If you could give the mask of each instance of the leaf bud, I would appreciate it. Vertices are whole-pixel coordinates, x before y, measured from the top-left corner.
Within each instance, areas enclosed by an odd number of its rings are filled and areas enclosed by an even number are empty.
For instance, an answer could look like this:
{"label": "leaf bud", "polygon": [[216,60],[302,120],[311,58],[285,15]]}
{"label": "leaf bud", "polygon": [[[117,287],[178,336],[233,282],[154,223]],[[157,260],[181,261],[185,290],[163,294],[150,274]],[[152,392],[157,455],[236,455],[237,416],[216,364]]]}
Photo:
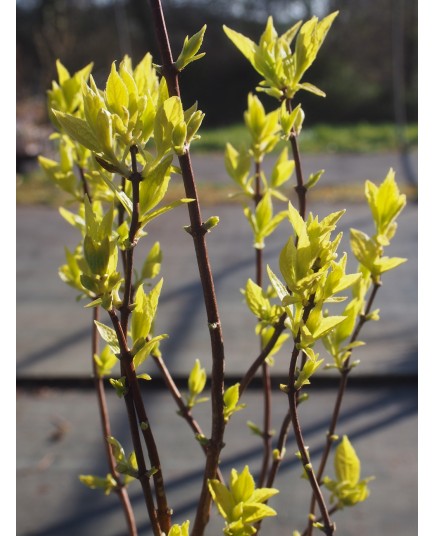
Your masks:
{"label": "leaf bud", "polygon": [[205,114],[201,111],[197,109],[192,115],[187,124],[187,141],[188,143],[193,140],[199,137],[196,134],[200,127],[203,121]]}
{"label": "leaf bud", "polygon": [[172,132],[172,143],[174,150],[178,156],[185,154],[186,150],[186,146],[187,126],[185,122],[181,121],[180,123],[176,124]]}
{"label": "leaf bud", "polygon": [[209,444],[210,440],[203,434],[196,433],[195,436],[196,439],[200,444],[201,445],[206,447]]}
{"label": "leaf bud", "polygon": [[218,225],[219,221],[219,217],[217,216],[212,216],[205,221],[207,222],[202,223],[202,227],[206,232],[210,232],[212,228]]}
{"label": "leaf bud", "polygon": [[279,387],[279,389],[283,392],[287,394],[289,393],[289,386],[285,384],[280,384]]}
{"label": "leaf bud", "polygon": [[276,449],[273,450],[272,455],[274,461],[280,461],[284,458],[286,450],[285,448],[282,448],[282,450],[280,450],[276,448]]}

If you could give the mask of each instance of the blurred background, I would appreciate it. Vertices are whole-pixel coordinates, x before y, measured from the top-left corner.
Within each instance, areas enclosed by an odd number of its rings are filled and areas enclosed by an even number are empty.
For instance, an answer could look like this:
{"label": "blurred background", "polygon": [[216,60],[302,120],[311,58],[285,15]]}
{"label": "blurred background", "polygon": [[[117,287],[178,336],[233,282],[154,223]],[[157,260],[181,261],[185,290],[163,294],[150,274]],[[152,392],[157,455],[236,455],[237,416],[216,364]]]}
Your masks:
{"label": "blurred background", "polygon": [[[347,141],[333,146],[332,135],[323,130],[316,133],[323,145],[320,149],[353,151],[387,148],[416,144],[417,95],[417,2],[410,0],[169,0],[163,3],[175,58],[181,49],[184,38],[198,31],[206,21],[207,27],[203,49],[207,54],[206,59],[192,64],[182,75],[182,92],[188,106],[198,99],[199,106],[206,114],[203,130],[241,123],[247,95],[258,83],[258,76],[222,32],[222,24],[226,25],[257,40],[261,33],[268,15],[272,14],[279,33],[301,18],[307,19],[314,15],[321,17],[330,12],[341,10],[317,60],[309,71],[308,80],[327,92],[326,100],[302,92],[306,119],[305,126],[307,130],[321,124],[335,125],[364,124],[365,128],[358,146],[351,135],[346,135]],[[58,57],[72,73],[94,60],[93,74],[99,84],[105,82],[112,61],[128,54],[137,63],[148,50],[158,59],[148,4],[145,0],[17,0],[17,78],[18,150],[24,158],[37,152],[38,132],[32,126],[46,123],[45,92],[56,77],[55,61]],[[203,142],[210,148],[221,149],[217,138]],[[264,99],[265,105],[274,105],[270,99]],[[369,146],[362,147],[367,137]],[[367,128],[367,123],[377,127]]]}

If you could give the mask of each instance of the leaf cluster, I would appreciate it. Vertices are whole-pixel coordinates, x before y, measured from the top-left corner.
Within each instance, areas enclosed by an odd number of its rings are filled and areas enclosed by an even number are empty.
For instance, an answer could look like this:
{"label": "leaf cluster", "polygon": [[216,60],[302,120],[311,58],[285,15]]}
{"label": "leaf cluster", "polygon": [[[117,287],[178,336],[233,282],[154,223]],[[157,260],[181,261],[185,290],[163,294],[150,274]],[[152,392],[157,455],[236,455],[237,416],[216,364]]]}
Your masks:
{"label": "leaf cluster", "polygon": [[[312,84],[301,81],[305,73],[314,61],[332,24],[338,13],[334,12],[320,21],[316,16],[305,23],[298,22],[279,37],[273,25],[273,18],[269,17],[265,30],[261,36],[258,44],[254,43],[251,39],[225,26],[223,31],[263,78],[257,89],[279,100],[292,99],[297,91],[303,90],[325,97],[325,93]],[[295,38],[295,47],[290,48]]]}
{"label": "leaf cluster", "polygon": [[396,219],[406,204],[406,196],[400,193],[395,180],[395,173],[391,168],[382,184],[378,187],[370,181],[365,182],[365,195],[371,210],[376,231],[371,238],[365,233],[356,229],[351,229],[351,247],[356,258],[369,272],[375,282],[379,282],[382,274],[397,267],[406,261],[406,259],[397,257],[388,257],[383,255],[384,247],[389,246],[391,240],[394,236],[397,228]]}
{"label": "leaf cluster", "polygon": [[274,509],[265,504],[269,499],[278,493],[278,490],[273,488],[255,488],[254,480],[247,465],[244,469],[240,474],[234,469],[232,469],[228,488],[221,483],[221,482],[215,479],[207,481],[211,495],[218,508],[220,514],[226,522],[226,526],[223,532],[227,536],[244,536],[255,534],[257,530],[254,525],[256,523],[267,517],[277,515]]}
{"label": "leaf cluster", "polygon": [[355,505],[366,500],[369,495],[368,482],[374,478],[372,476],[360,481],[360,474],[361,470],[360,461],[353,446],[345,434],[335,451],[334,463],[336,479],[332,479],[328,477],[324,477],[324,484],[328,490],[332,491],[332,500],[338,508]]}

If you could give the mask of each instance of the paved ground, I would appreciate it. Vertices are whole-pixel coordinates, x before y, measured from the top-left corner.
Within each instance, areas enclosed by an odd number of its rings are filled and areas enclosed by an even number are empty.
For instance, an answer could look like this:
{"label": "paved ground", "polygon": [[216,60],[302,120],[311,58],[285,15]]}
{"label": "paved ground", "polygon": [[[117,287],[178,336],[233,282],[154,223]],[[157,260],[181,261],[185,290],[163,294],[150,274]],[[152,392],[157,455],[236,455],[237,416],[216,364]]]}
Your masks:
{"label": "paved ground", "polygon": [[[417,405],[414,379],[417,368],[417,206],[410,204],[401,216],[396,240],[389,254],[409,258],[407,263],[385,277],[377,304],[381,311],[381,321],[367,326],[363,336],[368,345],[356,351],[363,363],[354,371],[359,377],[379,374],[385,385],[349,389],[339,432],[349,434],[362,458],[362,476],[377,475],[372,485],[372,496],[363,506],[336,516],[341,536],[363,536],[369,534],[388,536],[408,536],[416,533],[416,463]],[[91,391],[71,389],[64,392],[45,388],[31,392],[19,387],[17,407],[17,519],[19,536],[123,536],[122,519],[114,500],[84,489],[77,480],[77,474],[95,471],[105,474],[95,399]],[[63,263],[63,245],[75,246],[76,235],[54,210],[40,207],[19,208],[17,212],[17,378],[39,380],[90,377],[89,348],[90,312],[74,301],[74,291],[61,283],[56,274],[58,266]],[[209,368],[209,346],[190,238],[181,228],[189,222],[181,207],[159,222],[158,234],[164,251],[163,272],[165,279],[157,329],[171,335],[161,348],[174,375],[186,376],[197,357]],[[209,236],[208,240],[223,324],[229,375],[239,375],[257,354],[257,341],[239,335],[253,331],[255,322],[244,310],[239,289],[253,273],[250,231],[238,207],[227,204],[203,208],[204,219],[215,214],[220,216],[221,224]],[[149,403],[166,470],[172,505],[182,520],[191,517],[198,475],[195,469],[200,453],[165,393],[153,392],[154,398]],[[353,178],[382,179],[390,166],[400,167],[394,155],[335,159],[314,157],[306,162],[307,172],[326,166],[332,182],[353,182]],[[260,420],[254,391],[246,396],[247,413],[236,417],[228,433],[223,459],[225,474],[233,465],[241,469],[247,463],[256,471],[259,447],[242,430],[246,419]],[[313,458],[321,442],[334,396],[334,391],[312,387],[312,401],[306,404],[302,416]],[[303,496],[290,490],[278,496],[274,503],[281,516],[266,527],[270,536],[287,535],[304,524]],[[370,217],[366,205],[352,204],[343,220],[343,231],[353,227],[370,231]],[[210,169],[211,180],[225,180],[221,159],[213,155],[196,159],[197,178]],[[111,393],[109,399],[115,434],[126,441],[126,429],[122,403]],[[276,257],[288,236],[289,227],[282,226],[265,250],[266,261],[277,269]],[[289,444],[288,459],[279,484],[283,487],[299,484],[299,472],[292,455],[296,446]],[[322,216],[343,206],[317,202],[308,208]],[[274,395],[278,409],[274,425],[277,429],[286,407],[278,391]],[[284,373],[287,366],[283,355],[276,360],[275,375]],[[209,419],[205,403],[197,414],[205,429]],[[139,490],[134,487],[132,496],[138,512],[142,511]],[[222,534],[218,518],[212,523],[209,536]],[[139,517],[142,535],[150,534],[145,518]],[[398,383],[389,385],[391,377]]]}
{"label": "paved ground", "polygon": [[[78,482],[77,474],[106,474],[102,443],[99,435],[97,410],[94,395],[91,391],[61,391],[46,389],[38,393],[18,392],[17,414],[18,418],[18,495],[18,536],[124,536],[123,519],[116,497],[106,497],[100,492],[87,489]],[[364,536],[375,534],[386,536],[412,536],[416,534],[417,512],[417,461],[416,448],[417,426],[416,389],[408,386],[403,388],[351,389],[346,396],[339,432],[348,434],[362,461],[362,477],[377,476],[370,486],[372,495],[366,502],[352,509],[338,513],[335,518],[341,536]],[[153,393],[147,404],[157,439],[168,486],[169,500],[179,522],[194,516],[194,504],[200,479],[198,466],[202,461],[202,454],[190,431],[176,414],[174,405],[165,393]],[[271,536],[292,535],[292,530],[303,527],[306,514],[305,503],[308,498],[308,483],[300,478],[301,471],[293,452],[297,450],[292,437],[287,446],[287,457],[277,485],[282,491],[272,502],[280,516],[264,524],[264,534]],[[260,421],[256,392],[249,392],[244,400],[248,406],[246,410],[237,414],[229,425],[226,437],[227,446],[222,453],[223,471],[226,477],[233,466],[240,470],[248,463],[252,471],[257,471],[260,463],[260,443],[246,430],[245,419]],[[311,399],[301,407],[301,421],[306,424],[305,435],[315,464],[326,428],[335,393],[328,390],[313,390]],[[111,392],[109,401],[114,433],[129,449],[123,403]],[[143,514],[144,508],[138,486],[131,485],[131,495],[143,536],[151,534]],[[287,408],[287,401],[281,393],[275,393],[276,415],[273,425],[277,430]],[[222,535],[222,520],[214,513],[208,536]],[[209,417],[204,403],[195,414],[206,431]],[[326,474],[333,477],[331,465]]]}
{"label": "paved ground", "polygon": [[[57,268],[64,263],[63,246],[76,247],[77,233],[61,219],[56,210],[39,207],[24,207],[17,210],[17,319],[19,327],[17,348],[18,377],[33,377],[82,376],[88,368],[90,311],[83,310],[83,305],[74,301],[75,291],[62,283],[57,276]],[[209,346],[207,329],[203,329],[203,306],[190,237],[181,228],[188,223],[186,211],[181,207],[149,227],[149,240],[142,240],[136,256],[143,259],[152,242],[153,232],[158,233],[164,256],[162,273],[165,279],[157,325],[159,331],[171,335],[161,346],[174,373],[186,374],[197,357],[209,364]],[[409,204],[400,218],[398,232],[388,254],[409,258],[408,262],[384,277],[384,286],[378,296],[377,307],[381,308],[382,322],[369,324],[364,332],[369,345],[357,351],[364,364],[356,372],[360,374],[383,372],[389,374],[404,374],[416,371],[417,281],[417,205]],[[222,223],[209,235],[208,242],[223,325],[229,373],[240,374],[245,368],[245,364],[257,351],[256,339],[238,336],[240,332],[254,330],[255,319],[245,310],[239,290],[253,274],[251,232],[239,206],[232,203],[203,208],[203,218],[218,214]],[[342,220],[342,229],[345,234],[341,251],[349,251],[348,230],[352,226],[370,233],[372,226],[369,208],[363,204],[352,204]],[[276,272],[279,252],[291,232],[289,224],[282,224],[264,249],[265,260]],[[375,168],[380,178],[392,156],[358,158],[356,170],[370,170],[368,176],[373,178]],[[315,202],[308,209],[323,216],[346,205]],[[334,165],[336,179],[345,182],[349,177],[343,172],[350,164],[338,160]],[[216,176],[221,172],[216,155],[211,155],[210,168]],[[198,159],[199,172],[206,165],[208,156]],[[278,361],[276,371],[285,371],[285,363]]]}

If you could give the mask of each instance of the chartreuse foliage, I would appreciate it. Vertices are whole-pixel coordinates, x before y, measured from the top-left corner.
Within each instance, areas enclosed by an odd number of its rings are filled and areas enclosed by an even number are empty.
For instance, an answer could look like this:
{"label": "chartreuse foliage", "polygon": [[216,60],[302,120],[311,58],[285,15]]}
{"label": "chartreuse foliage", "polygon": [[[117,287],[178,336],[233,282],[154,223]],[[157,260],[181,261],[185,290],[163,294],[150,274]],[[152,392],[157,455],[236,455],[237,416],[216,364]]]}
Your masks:
{"label": "chartreuse foliage", "polygon": [[[184,111],[180,99],[176,97],[169,98],[165,80],[159,77],[148,53],[134,69],[129,58],[125,57],[118,67],[113,63],[105,87],[99,90],[91,74],[92,64],[71,76],[61,62],[57,61],[58,80],[48,93],[49,114],[58,132],[51,137],[58,143],[59,161],[40,156],[39,162],[48,177],[68,194],[77,207],[75,211],[61,208],[61,216],[79,231],[81,239],[74,251],[65,250],[66,263],[58,269],[61,279],[89,300],[87,307],[102,307],[111,312],[122,307],[125,282],[119,263],[146,233],[144,229],[149,222],[190,199],[180,199],[168,205],[163,204],[172,174],[178,171],[172,164],[174,155],[183,154],[191,142],[195,140],[204,115],[195,105]],[[132,309],[128,343],[135,370],[140,367],[151,353],[159,355],[158,343],[168,335],[152,335],[162,281],[153,286],[149,283],[159,275],[162,256],[159,241],[151,246],[142,268],[134,271]],[[93,356],[98,377],[110,375],[121,354],[118,336],[112,327],[95,321],[96,328],[107,345],[100,353]],[[185,42],[179,61],[179,70],[202,55],[198,53],[206,27]],[[134,478],[132,458],[126,459],[121,448],[112,437],[111,442],[118,465],[117,470]],[[112,474],[104,478],[88,475],[80,479],[88,486],[102,488],[107,494],[117,485]],[[126,377],[110,377],[110,383],[121,398],[127,391]],[[132,234],[134,194],[133,180],[138,182],[137,222]],[[150,376],[145,373],[137,374],[137,378],[149,380]],[[183,525],[182,534],[188,532],[188,525]],[[177,534],[175,527],[170,534]]]}
{"label": "chartreuse foliage", "polygon": [[[58,269],[61,279],[76,290],[80,298],[87,298],[86,307],[101,307],[119,322],[111,327],[96,320],[94,326],[107,345],[93,356],[97,377],[107,377],[119,398],[128,394],[130,376],[117,377],[112,368],[119,361],[134,373],[133,379],[152,380],[146,372],[137,373],[151,355],[162,360],[159,344],[167,335],[154,333],[163,279],[158,279],[163,256],[158,240],[148,243],[146,261],[140,266],[132,266],[132,251],[148,232],[147,224],[190,199],[182,198],[166,205],[164,201],[173,174],[180,173],[173,159],[185,156],[198,134],[204,115],[195,104],[187,108],[178,96],[169,96],[166,80],[160,75],[168,69],[154,65],[148,53],[136,67],[127,56],[118,64],[113,62],[104,88],[98,88],[91,74],[92,63],[73,75],[57,60],[58,79],[48,93],[49,113],[57,132],[52,138],[58,146],[58,160],[40,157],[39,162],[47,177],[70,195],[71,210],[60,208],[61,215],[80,235],[79,243],[72,251],[65,249],[66,263]],[[250,140],[247,147],[226,146],[225,159],[226,170],[237,186],[246,219],[251,228],[257,260],[269,236],[282,224],[289,224],[289,237],[279,255],[279,275],[268,266],[269,288],[249,278],[243,290],[247,307],[257,320],[256,331],[263,349],[275,341],[266,358],[268,365],[287,340],[292,340],[293,351],[286,351],[291,380],[280,389],[303,400],[301,392],[324,362],[317,342],[322,342],[343,378],[355,363],[348,364],[353,349],[364,343],[357,338],[363,322],[379,319],[378,310],[372,310],[368,292],[379,287],[382,274],[400,265],[405,259],[383,256],[397,229],[396,219],[405,205],[405,196],[399,192],[392,169],[379,187],[367,180],[365,191],[375,227],[372,237],[354,228],[350,233],[351,250],[360,264],[356,272],[347,274],[347,253],[338,253],[343,234],[336,229],[345,211],[332,212],[321,219],[312,213],[304,218],[303,195],[318,182],[325,170],[319,170],[303,182],[296,139],[301,133],[305,114],[300,104],[293,108],[292,98],[300,89],[325,97],[324,92],[303,79],[313,63],[338,12],[321,19],[314,17],[305,23],[299,22],[279,37],[270,16],[258,44],[225,26],[226,34],[262,77],[257,90],[279,100],[275,109],[269,112],[254,93],[248,96],[244,119]],[[257,487],[247,465],[241,473],[232,469],[227,487],[221,479],[208,479],[209,492],[225,522],[224,535],[243,536],[257,533],[258,522],[277,513],[266,503],[279,491],[273,488]],[[335,449],[335,480],[325,477],[318,481],[328,489],[337,508],[354,505],[368,498],[367,479],[360,481],[360,461],[346,435]],[[117,471],[104,477],[83,474],[79,479],[90,488],[101,488],[106,495],[140,477],[150,478],[160,470],[156,465],[140,475],[135,451],[128,456],[120,443],[107,433]],[[207,401],[203,394],[207,381],[207,373],[197,358],[188,377],[188,393],[183,401],[177,394],[182,416],[189,415],[196,404]],[[181,52],[171,67],[178,73],[205,54],[200,52],[206,27],[184,41]],[[240,382],[221,390],[223,398],[221,421],[223,426],[246,405],[241,402]],[[280,150],[267,177],[262,164],[281,140],[291,143],[294,159],[289,158],[288,146]],[[189,536],[189,521],[166,530],[167,536]],[[300,211],[289,200],[289,182],[294,173]],[[206,452],[216,446],[195,428],[195,434]],[[285,452],[284,444],[269,450],[274,462],[280,462]],[[201,231],[210,231],[220,219],[215,215],[202,224]],[[264,437],[272,433],[248,422],[251,431]],[[329,314],[328,305],[343,302],[342,313]],[[304,474],[315,471],[305,455]],[[147,419],[139,419],[142,432],[150,431]],[[275,210],[278,202],[285,204],[283,210]],[[275,331],[284,323],[285,333]],[[301,446],[298,455],[303,458]]]}
{"label": "chartreuse foliage", "polygon": [[[396,219],[405,205],[405,196],[400,193],[394,179],[394,173],[391,169],[380,187],[367,180],[365,189],[375,226],[375,233],[372,237],[351,228],[350,239],[352,252],[360,264],[356,273],[346,273],[347,253],[337,253],[343,234],[335,231],[346,210],[331,213],[321,220],[311,212],[305,220],[289,200],[287,209],[274,216],[272,199],[288,201],[286,192],[282,190],[294,171],[295,161],[289,159],[287,149],[283,149],[274,165],[270,178],[266,177],[261,166],[265,157],[281,139],[292,142],[301,132],[305,115],[300,104],[292,109],[292,99],[297,91],[302,89],[324,97],[323,91],[301,80],[315,59],[337,12],[320,21],[315,17],[303,25],[300,21],[281,36],[277,36],[271,16],[258,44],[234,30],[223,27],[229,38],[263,78],[257,89],[279,100],[280,106],[267,114],[258,97],[249,94],[244,120],[251,140],[249,147],[235,148],[227,143],[225,158],[227,172],[239,187],[244,204],[244,213],[253,231],[254,247],[258,250],[264,247],[266,238],[285,220],[289,220],[293,232],[283,248],[279,258],[280,277],[267,267],[273,290],[265,290],[250,278],[243,290],[247,306],[258,320],[256,331],[261,334],[263,346],[270,340],[279,319],[286,315],[285,325],[291,333],[295,349],[303,354],[300,366],[296,368],[294,385],[281,385],[283,392],[300,391],[324,362],[317,348],[317,343],[322,342],[334,359],[333,367],[344,373],[357,364],[355,360],[348,368],[348,361],[353,349],[365,343],[354,336],[357,325],[368,320],[378,320],[378,310],[366,312],[368,292],[373,285],[380,285],[380,275],[402,263],[406,259],[385,257],[383,253],[396,231]],[[339,508],[365,500],[368,496],[367,479],[360,482],[360,461],[345,435],[335,453],[336,481],[325,477],[324,482]],[[225,519],[231,521],[228,494],[224,486],[215,484],[213,497]],[[297,193],[313,188],[325,171],[321,170],[309,176],[305,184],[297,174]],[[346,302],[340,314],[330,314],[326,304]],[[274,353],[289,336],[281,333],[270,355]],[[255,434],[264,434],[256,424],[247,423]],[[276,459],[283,457],[280,449],[274,449]],[[277,305],[271,301],[276,295],[281,302]],[[215,489],[220,489],[221,495],[217,498]],[[314,527],[321,528],[321,523],[314,523]],[[249,199],[254,208],[247,205]]]}
{"label": "chartreuse foliage", "polygon": [[[122,485],[126,486],[137,478],[138,470],[135,452],[134,451],[127,457],[122,446],[114,437],[110,436],[107,440],[111,447],[116,464],[116,469],[123,477]],[[119,484],[113,477],[111,474],[107,474],[105,478],[103,478],[91,475],[80,475],[79,479],[84,484],[92,489],[102,489],[107,496],[114,490],[118,488]],[[149,473],[152,474],[152,468]]]}
{"label": "chartreuse foliage", "polygon": [[185,39],[182,50],[178,58],[175,63],[175,66],[179,72],[184,69],[188,64],[194,61],[201,59],[206,53],[198,53],[201,47],[206,29],[206,25],[204,25],[200,31],[195,34],[190,38],[187,36]]}
{"label": "chartreuse foliage", "polygon": [[[379,312],[378,308],[365,315],[366,301],[366,296],[372,284],[381,285],[381,275],[405,262],[404,258],[388,257],[384,256],[384,248],[389,245],[397,229],[396,218],[405,206],[406,196],[400,193],[394,178],[395,174],[391,169],[382,184],[378,187],[370,181],[366,181],[365,190],[366,199],[371,209],[376,233],[371,237],[362,232],[355,229],[350,229],[350,244],[355,257],[360,263],[361,278],[352,287],[353,298],[346,306],[342,314],[346,318],[336,329],[325,336],[323,341],[327,350],[333,357],[335,367],[342,370],[354,347],[365,344],[359,340],[352,340],[351,336],[358,320],[361,316],[365,321],[374,320],[379,320]],[[358,363],[353,362],[352,366]]]}
{"label": "chartreuse foliage", "polygon": [[336,503],[338,508],[342,508],[345,506],[353,506],[366,500],[369,495],[369,490],[367,484],[373,477],[360,480],[360,461],[353,446],[345,434],[335,451],[334,466],[336,479],[334,480],[324,476],[324,484],[332,493],[332,501]]}
{"label": "chartreuse foliage", "polygon": [[384,247],[389,245],[391,240],[395,234],[397,227],[396,219],[406,204],[406,196],[400,193],[395,181],[395,172],[390,169],[383,183],[378,187],[370,181],[366,181],[365,194],[372,213],[376,231],[374,235],[370,237],[364,233],[355,229],[351,229],[351,247],[356,258],[369,272],[374,281],[378,283],[382,274],[402,264],[406,259],[395,257],[390,258],[383,256]]}
{"label": "chartreuse foliage", "polygon": [[344,211],[333,213],[321,220],[310,213],[307,222],[303,220],[296,209],[289,202],[288,217],[294,232],[287,242],[280,255],[279,264],[284,280],[283,283],[268,266],[268,273],[272,284],[281,301],[287,316],[286,324],[292,333],[298,347],[308,357],[295,383],[296,390],[309,383],[309,379],[320,366],[323,361],[313,349],[316,343],[346,320],[344,315],[328,316],[324,311],[324,304],[331,302],[339,302],[346,299],[338,294],[355,284],[361,277],[360,273],[346,274],[346,253],[338,261],[336,252],[342,237],[342,232],[332,239],[332,234]]}
{"label": "chartreuse foliage", "polygon": [[192,369],[188,381],[189,395],[187,401],[187,407],[190,408],[194,407],[197,403],[205,402],[209,399],[206,397],[198,397],[203,391],[205,387],[207,378],[206,370],[201,367],[200,361],[196,358],[195,364]]}
{"label": "chartreuse foliage", "polygon": [[[335,17],[339,12],[334,12],[320,21],[315,17],[305,23],[298,22],[281,36],[278,36],[273,24],[273,18],[269,17],[265,30],[257,44],[247,37],[225,26],[224,29],[228,37],[263,78],[257,89],[279,100],[287,98],[292,99],[297,91],[301,89],[308,91],[320,96],[325,96],[324,92],[308,82],[300,82],[305,73],[314,61]],[[290,48],[295,38],[295,47]]]}
{"label": "chartreuse foliage", "polygon": [[212,497],[218,508],[220,514],[226,522],[226,526],[223,532],[227,536],[245,536],[257,533],[254,524],[267,517],[273,516],[277,515],[274,509],[265,504],[268,500],[279,492],[276,488],[255,488],[255,483],[247,465],[244,469],[240,474],[234,469],[232,469],[228,488],[219,481],[215,479],[209,480],[208,484]]}
{"label": "chartreuse foliage", "polygon": [[176,524],[171,527],[167,535],[168,536],[189,536],[189,521],[187,521],[180,525]]}

